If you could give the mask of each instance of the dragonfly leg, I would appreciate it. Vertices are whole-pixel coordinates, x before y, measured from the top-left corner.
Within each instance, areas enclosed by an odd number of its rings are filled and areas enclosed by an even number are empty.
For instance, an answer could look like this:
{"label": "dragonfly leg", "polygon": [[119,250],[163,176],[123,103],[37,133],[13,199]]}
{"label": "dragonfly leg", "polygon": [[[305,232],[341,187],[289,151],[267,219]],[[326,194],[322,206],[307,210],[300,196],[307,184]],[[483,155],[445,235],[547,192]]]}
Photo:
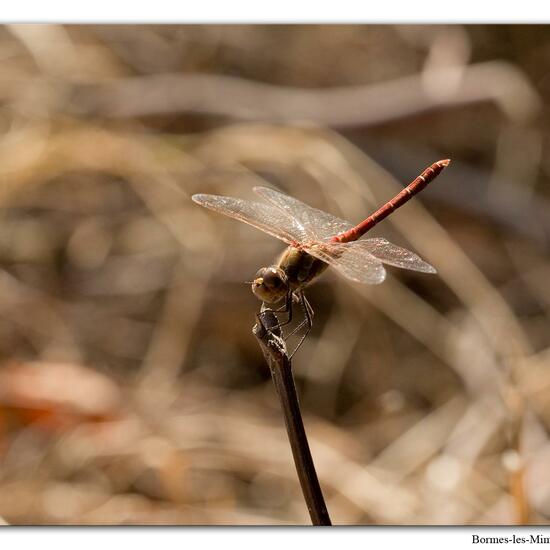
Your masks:
{"label": "dragonfly leg", "polygon": [[313,309],[305,296],[301,290],[297,294],[299,302],[301,306],[304,313],[304,319],[285,339],[287,339],[299,331],[304,325],[306,328],[300,339],[300,340],[295,348],[289,356],[290,360],[292,357],[301,346],[312,328],[314,313]]}
{"label": "dragonfly leg", "polygon": [[307,326],[306,333],[311,329],[313,320],[314,314],[313,310],[311,306],[303,293],[302,292],[298,298],[298,302],[300,305],[304,314],[304,320],[289,333],[286,337],[287,339],[295,334],[305,326]]}
{"label": "dragonfly leg", "polygon": [[278,326],[280,327],[284,326],[288,324],[292,321],[292,312],[293,314],[292,305],[292,292],[289,292],[285,298],[285,303],[281,307],[276,310],[276,313],[287,313],[287,318],[284,322],[280,322]]}
{"label": "dragonfly leg", "polygon": [[293,318],[293,301],[297,301],[300,305],[304,314],[304,320],[299,323],[288,335],[284,336],[285,341],[298,332],[304,327],[306,327],[304,332],[301,336],[300,340],[295,348],[289,356],[289,360],[295,354],[302,344],[312,328],[314,313],[313,309],[302,291],[299,291],[294,294],[290,292],[285,299],[285,304],[277,309],[270,309],[262,305],[260,316],[264,313],[276,314],[277,313],[285,313],[288,315],[287,319],[277,324],[271,324],[267,327],[265,323],[262,323],[266,329],[275,334],[281,337],[281,328],[291,322]]}
{"label": "dragonfly leg", "polygon": [[284,326],[288,324],[292,321],[292,316],[293,312],[292,307],[292,292],[289,292],[285,298],[285,303],[281,307],[277,309],[273,309],[265,307],[265,302],[262,306],[261,314],[262,313],[266,312],[274,314],[287,314],[287,318],[282,321],[278,321],[277,325],[270,326],[269,330],[272,331],[280,330]]}

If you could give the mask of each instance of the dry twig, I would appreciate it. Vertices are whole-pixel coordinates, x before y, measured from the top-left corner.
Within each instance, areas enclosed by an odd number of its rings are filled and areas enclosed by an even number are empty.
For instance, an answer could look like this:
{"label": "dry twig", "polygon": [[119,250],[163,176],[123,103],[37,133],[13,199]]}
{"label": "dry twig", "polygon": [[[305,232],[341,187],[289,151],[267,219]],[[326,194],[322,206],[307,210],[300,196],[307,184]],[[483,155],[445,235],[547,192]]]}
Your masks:
{"label": "dry twig", "polygon": [[330,519],[315,469],[303,423],[295,386],[292,374],[291,364],[283,340],[269,328],[277,325],[277,319],[271,311],[262,311],[257,318],[257,322],[253,330],[267,362],[281,403],[288,435],[299,479],[313,525],[331,525]]}

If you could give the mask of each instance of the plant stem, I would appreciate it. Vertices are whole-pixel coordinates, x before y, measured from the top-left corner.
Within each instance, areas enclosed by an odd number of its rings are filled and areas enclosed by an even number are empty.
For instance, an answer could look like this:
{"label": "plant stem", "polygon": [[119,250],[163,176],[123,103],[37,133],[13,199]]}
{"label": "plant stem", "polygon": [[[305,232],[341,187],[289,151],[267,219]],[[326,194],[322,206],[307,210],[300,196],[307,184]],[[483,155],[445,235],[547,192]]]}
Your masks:
{"label": "plant stem", "polygon": [[331,525],[330,519],[318,479],[306,435],[291,367],[291,362],[288,357],[284,343],[276,331],[270,331],[268,327],[277,325],[277,320],[273,313],[264,310],[258,317],[258,321],[253,330],[268,364],[281,405],[284,416],[287,432],[298,476],[311,519],[313,525]]}

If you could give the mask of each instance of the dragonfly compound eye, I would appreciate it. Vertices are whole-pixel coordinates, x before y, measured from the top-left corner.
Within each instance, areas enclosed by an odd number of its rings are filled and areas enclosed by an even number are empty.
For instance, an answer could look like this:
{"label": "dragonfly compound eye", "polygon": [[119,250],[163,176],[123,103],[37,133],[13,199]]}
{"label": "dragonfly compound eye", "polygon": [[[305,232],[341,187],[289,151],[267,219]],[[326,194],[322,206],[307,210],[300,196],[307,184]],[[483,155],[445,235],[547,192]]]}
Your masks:
{"label": "dragonfly compound eye", "polygon": [[252,292],[261,300],[267,303],[275,303],[283,299],[287,294],[289,290],[287,276],[281,268],[277,267],[262,268],[258,271],[252,284]]}

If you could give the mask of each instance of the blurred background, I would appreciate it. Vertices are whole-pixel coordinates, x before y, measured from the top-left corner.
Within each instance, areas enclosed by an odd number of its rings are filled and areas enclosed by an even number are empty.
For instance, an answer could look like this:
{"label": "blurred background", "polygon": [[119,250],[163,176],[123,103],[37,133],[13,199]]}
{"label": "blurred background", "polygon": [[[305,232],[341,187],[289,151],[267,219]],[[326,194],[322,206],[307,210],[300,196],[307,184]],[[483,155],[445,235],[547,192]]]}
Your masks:
{"label": "blurred background", "polygon": [[251,329],[260,304],[244,283],[285,248],[283,244],[255,229],[199,207],[189,199],[196,192],[251,198],[253,185],[271,185],[312,205],[357,223],[438,159],[450,157],[453,164],[425,191],[372,232],[415,251],[439,270],[435,276],[389,268],[389,278],[380,286],[355,285],[328,271],[307,293],[316,314],[314,328],[293,361],[306,427],[331,518],[335,524],[547,524],[550,518],[550,255],[550,167],[549,158],[550,34],[547,26],[335,26],[10,25],[0,28],[0,517],[14,524],[309,524],[273,384]]}

